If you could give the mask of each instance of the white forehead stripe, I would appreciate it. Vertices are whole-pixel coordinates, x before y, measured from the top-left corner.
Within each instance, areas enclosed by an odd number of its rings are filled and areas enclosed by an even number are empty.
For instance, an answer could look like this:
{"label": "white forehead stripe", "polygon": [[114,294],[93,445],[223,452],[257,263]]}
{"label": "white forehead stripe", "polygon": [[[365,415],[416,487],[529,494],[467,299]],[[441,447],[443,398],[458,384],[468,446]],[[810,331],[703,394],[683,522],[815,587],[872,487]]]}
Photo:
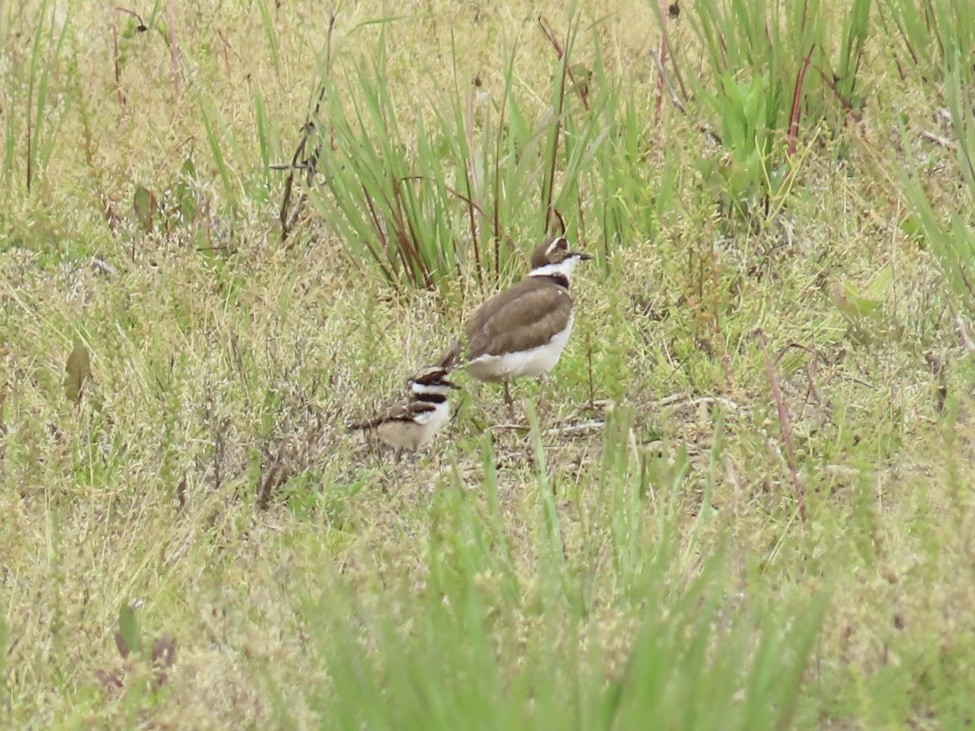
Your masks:
{"label": "white forehead stripe", "polygon": [[556,237],[552,242],[546,250],[546,254],[550,254],[559,248],[560,243],[564,243],[564,244],[567,249],[568,245],[567,240],[563,237]]}

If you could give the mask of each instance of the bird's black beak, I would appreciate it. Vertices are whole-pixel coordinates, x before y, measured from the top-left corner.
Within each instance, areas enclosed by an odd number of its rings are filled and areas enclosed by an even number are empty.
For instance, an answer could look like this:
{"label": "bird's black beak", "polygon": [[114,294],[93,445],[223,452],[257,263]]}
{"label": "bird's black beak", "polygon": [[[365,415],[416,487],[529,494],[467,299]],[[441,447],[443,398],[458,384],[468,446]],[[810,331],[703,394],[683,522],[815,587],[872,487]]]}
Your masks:
{"label": "bird's black beak", "polygon": [[572,256],[580,257],[578,258],[583,261],[590,260],[594,258],[593,256],[585,253],[579,252],[572,252]]}
{"label": "bird's black beak", "polygon": [[462,387],[446,379],[442,379],[440,383],[442,385],[452,389],[458,390]]}

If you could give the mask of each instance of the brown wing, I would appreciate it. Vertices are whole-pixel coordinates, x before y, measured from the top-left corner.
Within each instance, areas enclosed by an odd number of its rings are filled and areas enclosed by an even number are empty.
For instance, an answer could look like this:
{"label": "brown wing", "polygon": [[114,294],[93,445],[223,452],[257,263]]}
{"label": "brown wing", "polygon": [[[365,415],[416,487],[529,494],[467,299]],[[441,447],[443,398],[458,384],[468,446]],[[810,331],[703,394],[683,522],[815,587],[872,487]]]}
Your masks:
{"label": "brown wing", "polygon": [[473,359],[485,354],[494,355],[515,350],[523,350],[549,343],[553,333],[562,330],[568,322],[572,308],[572,301],[566,289],[548,280],[535,278],[529,278],[489,300],[477,310],[465,328],[469,358]]}
{"label": "brown wing", "polygon": [[397,421],[410,422],[415,415],[435,410],[435,405],[426,402],[406,400],[390,407],[381,414],[368,421],[350,425],[349,430],[363,430],[375,428],[385,423]]}

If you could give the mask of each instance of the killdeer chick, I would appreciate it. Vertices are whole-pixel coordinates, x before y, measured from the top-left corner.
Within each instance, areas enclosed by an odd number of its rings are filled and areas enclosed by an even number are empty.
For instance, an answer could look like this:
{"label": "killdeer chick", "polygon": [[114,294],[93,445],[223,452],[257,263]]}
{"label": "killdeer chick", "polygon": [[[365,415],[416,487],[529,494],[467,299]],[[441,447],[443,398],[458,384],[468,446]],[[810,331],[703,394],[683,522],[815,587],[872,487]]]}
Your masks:
{"label": "killdeer chick", "polygon": [[376,417],[368,421],[351,425],[350,430],[373,432],[383,441],[399,449],[419,450],[428,444],[437,432],[449,419],[449,405],[447,396],[450,391],[459,387],[447,379],[448,370],[440,366],[428,366],[408,380],[409,396],[402,401],[392,405]]}
{"label": "killdeer chick", "polygon": [[572,251],[566,238],[557,235],[536,247],[531,258],[531,271],[525,279],[485,302],[464,325],[465,334],[448,352],[440,362],[447,370],[464,364],[468,373],[477,380],[504,383],[506,405],[511,409],[513,404],[509,388],[510,381],[522,377],[541,377],[555,366],[569,338],[573,324],[573,302],[568,292],[571,274],[580,261],[591,259],[591,255]]}

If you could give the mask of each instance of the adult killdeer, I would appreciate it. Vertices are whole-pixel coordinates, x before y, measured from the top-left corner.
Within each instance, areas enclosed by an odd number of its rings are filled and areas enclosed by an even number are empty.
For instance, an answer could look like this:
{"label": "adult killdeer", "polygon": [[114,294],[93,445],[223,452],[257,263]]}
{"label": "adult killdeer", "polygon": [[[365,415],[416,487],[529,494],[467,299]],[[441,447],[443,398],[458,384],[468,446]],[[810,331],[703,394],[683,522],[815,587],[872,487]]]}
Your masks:
{"label": "adult killdeer", "polygon": [[460,388],[447,379],[447,369],[440,366],[429,366],[408,380],[409,395],[406,399],[389,407],[377,417],[368,421],[351,425],[350,430],[372,431],[386,443],[401,449],[419,450],[428,444],[435,434],[449,420],[449,405],[447,397],[450,390]]}
{"label": "adult killdeer", "polygon": [[591,259],[591,255],[572,251],[566,238],[557,235],[536,247],[531,258],[531,271],[525,279],[488,300],[477,310],[464,327],[465,336],[455,343],[441,361],[443,367],[451,369],[463,363],[471,376],[482,381],[504,383],[506,404],[512,407],[509,385],[511,380],[522,377],[539,377],[551,370],[558,361],[571,333],[573,322],[573,303],[568,291],[571,274],[580,261]]}

